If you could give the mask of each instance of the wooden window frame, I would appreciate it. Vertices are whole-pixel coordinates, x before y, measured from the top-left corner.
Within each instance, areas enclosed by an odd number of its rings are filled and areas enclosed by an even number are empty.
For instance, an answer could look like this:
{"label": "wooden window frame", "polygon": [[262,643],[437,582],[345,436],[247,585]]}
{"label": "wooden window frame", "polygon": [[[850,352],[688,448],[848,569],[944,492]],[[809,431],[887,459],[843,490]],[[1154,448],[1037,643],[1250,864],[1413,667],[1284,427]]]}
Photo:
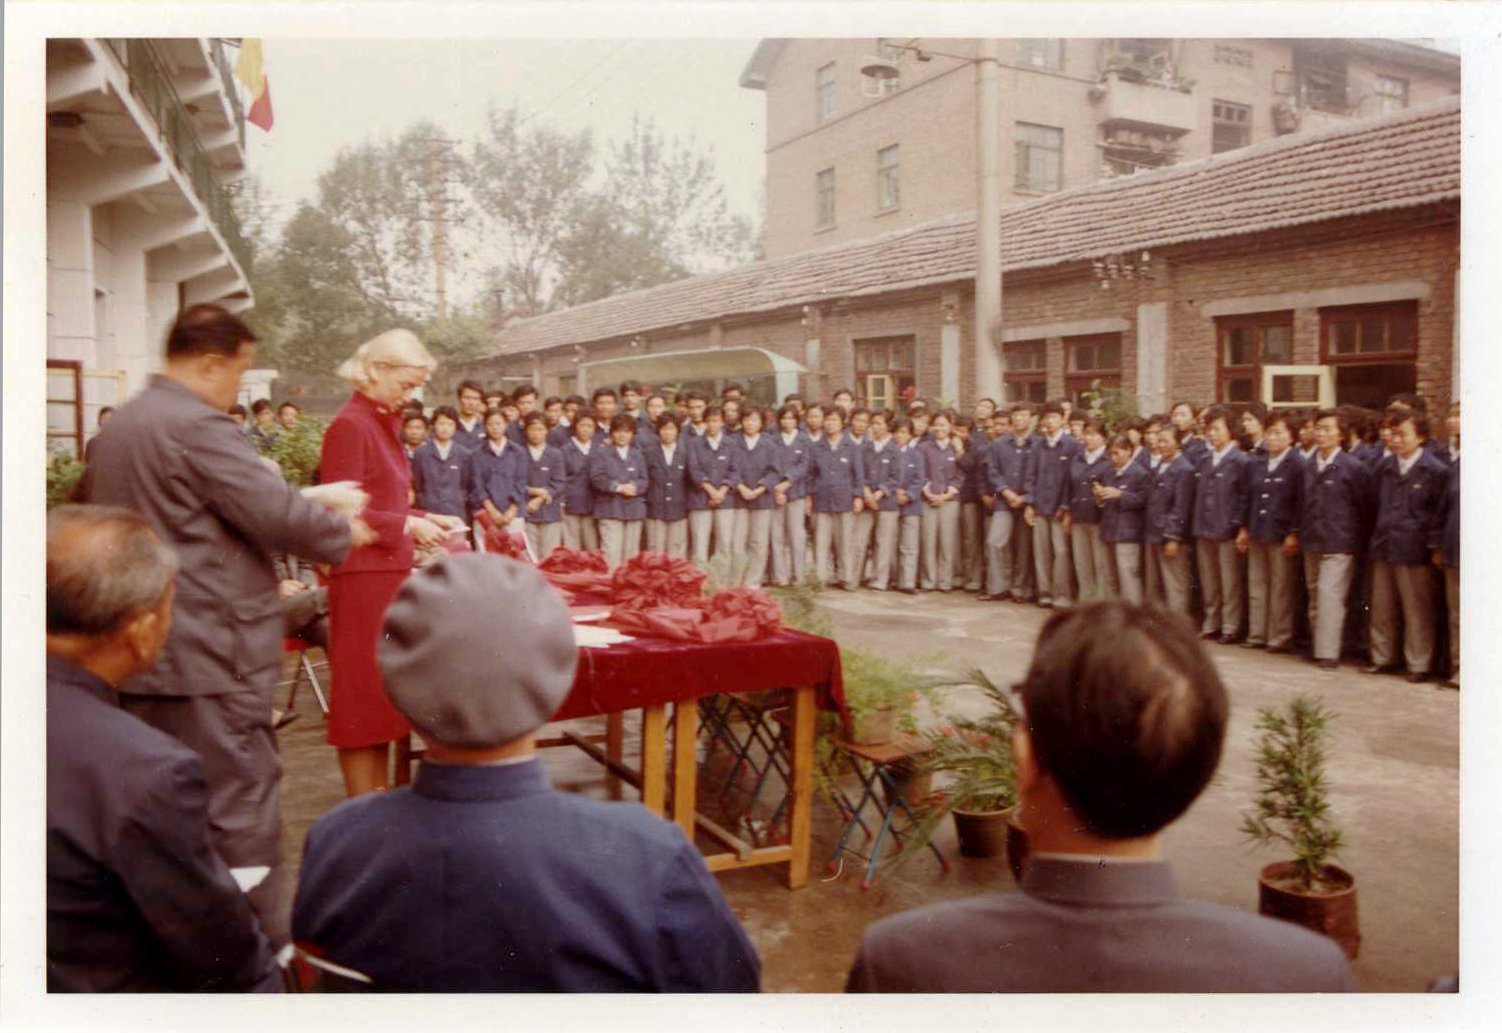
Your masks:
{"label": "wooden window frame", "polygon": [[[1015,157],[1014,190],[1035,193],[1053,193],[1062,189],[1064,181],[1064,131],[1062,127],[1019,121],[1014,123],[1014,151]],[[1028,152],[1034,147],[1057,154],[1056,179],[1052,185],[1040,185],[1028,178]],[[1023,129],[1047,130],[1057,135],[1057,148],[1051,148],[1025,140]]]}
{"label": "wooden window frame", "polygon": [[[1251,131],[1252,109],[1251,105],[1217,98],[1212,100],[1212,153],[1223,153],[1247,146],[1251,143]],[[1241,134],[1241,142],[1225,147],[1220,146],[1221,140],[1218,134],[1224,129],[1235,129]],[[1223,112],[1243,115],[1241,119],[1230,119],[1221,117]]]}
{"label": "wooden window frame", "polygon": [[[901,157],[900,144],[893,144],[877,150],[877,212],[884,213],[898,210],[901,206],[901,185],[900,181]],[[891,202],[886,204],[886,186],[889,180],[891,184]],[[893,159],[888,163],[884,160],[889,154]]]}
{"label": "wooden window frame", "polygon": [[[1124,334],[1117,332],[1072,336],[1063,338],[1065,366],[1065,380],[1066,396],[1078,406],[1080,393],[1091,390],[1095,381],[1101,381],[1101,388],[1120,390],[1122,386],[1125,340]],[[1086,369],[1073,369],[1076,349],[1085,346],[1095,346],[1114,342],[1117,348],[1117,365],[1113,367],[1094,367]]]}
{"label": "wooden window frame", "polygon": [[[1217,401],[1226,404],[1239,404],[1261,400],[1263,380],[1262,370],[1264,365],[1288,365],[1292,363],[1294,315],[1293,310],[1278,310],[1267,312],[1219,317],[1215,319],[1216,372],[1215,395]],[[1266,363],[1263,353],[1264,332],[1258,334],[1255,346],[1256,353],[1251,363],[1235,365],[1227,364],[1227,338],[1230,330],[1255,329],[1262,331],[1273,327],[1286,327],[1289,334],[1290,354],[1285,362]],[[1229,400],[1225,387],[1230,380],[1250,380],[1252,387],[1252,398]]]}
{"label": "wooden window frame", "polygon": [[[815,177],[816,199],[815,222],[815,231],[832,229],[837,223],[837,183],[834,166],[816,171]],[[825,194],[823,180],[827,173],[828,179],[828,192],[829,200],[827,221],[825,217],[823,199]]]}
{"label": "wooden window frame", "polygon": [[[1025,400],[1039,405],[1046,400],[1047,380],[1047,338],[1038,338],[1029,340],[1006,342],[1002,345],[1005,364],[1003,380],[1003,401],[1006,405]],[[1041,367],[1018,368],[1010,360],[1009,351],[1016,352],[1025,348],[1038,350],[1044,362]]]}
{"label": "wooden window frame", "polygon": [[49,393],[45,400],[45,405],[60,404],[72,405],[74,410],[74,428],[72,433],[59,433],[47,428],[48,450],[50,455],[52,441],[72,439],[76,444],[75,458],[82,460],[85,440],[84,427],[84,409],[85,405],[82,362],[77,360],[47,359],[46,368],[49,376],[55,372],[71,372],[74,386],[74,395],[72,399],[52,398]]}
{"label": "wooden window frame", "polygon": [[[853,365],[856,383],[854,387],[858,394],[858,405],[870,405],[866,395],[867,376],[887,376],[893,379],[893,398],[899,401],[905,385],[910,385],[917,389],[917,342],[914,334],[895,334],[858,338],[851,340]],[[887,351],[885,365],[879,369],[862,362],[863,358],[879,347],[885,347]],[[904,348],[908,349],[905,366],[893,366],[893,360],[903,358],[900,351]]]}
{"label": "wooden window frame", "polygon": [[[1325,307],[1320,309],[1320,359],[1322,363],[1337,365],[1384,365],[1407,360],[1417,361],[1419,318],[1418,303],[1412,300],[1362,305]],[[1412,346],[1400,350],[1360,351],[1352,353],[1336,353],[1331,344],[1333,326],[1351,316],[1362,319],[1377,315],[1388,317],[1401,313],[1410,316],[1413,324]],[[1390,331],[1385,330],[1384,337],[1390,336]]]}

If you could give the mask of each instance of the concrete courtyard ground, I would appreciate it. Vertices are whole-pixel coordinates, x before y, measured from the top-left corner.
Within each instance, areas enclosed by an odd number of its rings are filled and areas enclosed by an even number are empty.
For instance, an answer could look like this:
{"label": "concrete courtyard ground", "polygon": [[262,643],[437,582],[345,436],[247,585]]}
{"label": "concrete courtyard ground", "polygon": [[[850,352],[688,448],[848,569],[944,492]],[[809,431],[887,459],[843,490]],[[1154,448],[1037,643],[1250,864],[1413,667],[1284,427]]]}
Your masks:
{"label": "concrete courtyard ground", "polygon": [[[1220,773],[1195,806],[1164,838],[1183,890],[1192,897],[1255,911],[1258,869],[1279,857],[1251,849],[1237,830],[1256,783],[1251,744],[1257,707],[1282,703],[1296,692],[1308,692],[1337,711],[1329,767],[1333,810],[1349,841],[1338,860],[1358,877],[1362,949],[1354,970],[1363,991],[1418,992],[1437,976],[1456,973],[1459,965],[1459,694],[1386,676],[1362,676],[1353,665],[1326,673],[1301,660],[1234,647],[1210,646],[1231,695],[1232,717]],[[777,867],[723,873],[718,881],[762,954],[764,988],[769,991],[839,992],[865,926],[880,917],[930,902],[1015,889],[1004,860],[961,858],[949,823],[937,835],[952,867],[944,874],[930,854],[915,855],[863,892],[849,866],[834,880],[823,870],[840,830],[834,810],[820,801],[814,816],[814,874],[807,888],[789,892]],[[957,673],[978,664],[1000,683],[1022,676],[1045,612],[1031,605],[980,602],[964,594],[907,596],[831,592],[821,598],[839,640],[893,656],[934,658]],[[280,733],[285,763],[284,809],[287,851],[295,864],[309,824],[343,797],[339,772],[311,694],[304,687],[297,702],[302,718]],[[604,796],[603,772],[576,750],[545,750],[545,761],[559,787]],[[951,690],[944,709],[959,713],[981,707],[978,690]]]}

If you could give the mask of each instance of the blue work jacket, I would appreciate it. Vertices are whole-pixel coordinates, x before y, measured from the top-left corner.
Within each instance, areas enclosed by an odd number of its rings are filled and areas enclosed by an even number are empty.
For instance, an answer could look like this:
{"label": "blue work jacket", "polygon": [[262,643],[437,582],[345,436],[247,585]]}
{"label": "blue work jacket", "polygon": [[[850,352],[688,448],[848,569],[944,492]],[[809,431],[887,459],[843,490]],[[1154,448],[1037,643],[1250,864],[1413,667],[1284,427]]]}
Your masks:
{"label": "blue work jacket", "polygon": [[646,459],[648,472],[647,518],[671,522],[685,519],[687,512],[688,484],[688,439],[680,436],[675,443],[672,459],[668,460],[660,439],[655,438],[645,444],[642,450]]}
{"label": "blue work jacket", "polygon": [[470,453],[469,500],[471,512],[483,510],[487,497],[502,512],[515,503],[519,514],[525,505],[526,457],[524,451],[508,441],[500,455],[495,454],[488,439],[486,444]]}
{"label": "blue work jacket", "polygon": [[[710,509],[709,498],[702,485],[706,482],[716,489],[731,484],[732,443],[728,433],[722,433],[718,447],[712,446],[707,435],[695,436],[685,435],[680,440],[686,439],[688,446],[688,471],[690,482],[687,509],[692,510]],[[733,501],[728,495],[718,508],[727,509],[733,508]]]}
{"label": "blue work jacket", "polygon": [[807,496],[810,465],[809,451],[812,445],[812,440],[801,428],[795,432],[791,442],[785,441],[780,429],[772,435],[773,443],[779,454],[778,460],[783,479],[790,484],[787,494],[789,502],[802,499]]}
{"label": "blue work jacket", "polygon": [[1436,518],[1431,528],[1429,546],[1441,550],[1443,563],[1450,567],[1460,567],[1460,523],[1461,509],[1460,486],[1460,460],[1456,457],[1450,465],[1450,473]]}
{"label": "blue work jacket", "polygon": [[1217,466],[1210,452],[1195,471],[1197,479],[1192,530],[1193,538],[1210,541],[1226,541],[1234,538],[1246,521],[1247,505],[1247,473],[1252,457],[1232,444]]}
{"label": "blue work jacket", "polygon": [[1113,469],[1107,449],[1103,448],[1094,462],[1089,462],[1082,447],[1070,464],[1068,481],[1069,499],[1068,505],[1074,522],[1086,524],[1099,524],[1101,517],[1100,509],[1096,502],[1092,487],[1097,480],[1103,483]]}
{"label": "blue work jacket", "polygon": [[1318,457],[1305,464],[1300,527],[1300,541],[1302,550],[1317,553],[1359,553],[1366,547],[1373,505],[1371,477],[1363,463],[1351,453],[1337,450],[1328,466],[1320,473]]}
{"label": "blue work jacket", "polygon": [[1026,494],[1038,515],[1051,519],[1070,505],[1070,469],[1075,457],[1082,454],[1083,448],[1079,441],[1066,434],[1060,433],[1057,443],[1050,445],[1046,437],[1040,437],[1033,449],[1033,460],[1029,467],[1026,483]]}
{"label": "blue work jacket", "polygon": [[562,520],[562,500],[567,479],[566,463],[562,450],[544,444],[540,458],[534,458],[528,446],[523,446],[527,467],[526,488],[547,488],[552,498],[534,513],[524,513],[525,521],[532,523],[553,523]]}
{"label": "blue work jacket", "polygon": [[1149,485],[1148,471],[1136,462],[1130,461],[1120,471],[1113,466],[1104,479],[1104,486],[1119,489],[1124,493],[1120,498],[1107,500],[1101,507],[1100,527],[1102,540],[1111,543],[1140,543],[1143,538],[1146,497]]}
{"label": "blue work jacket", "polygon": [[1156,471],[1150,470],[1147,502],[1144,513],[1144,544],[1159,545],[1167,541],[1183,542],[1189,539],[1195,486],[1194,468],[1181,453],[1171,463],[1161,464]]}
{"label": "blue work jacket", "polygon": [[1375,474],[1377,503],[1375,524],[1370,543],[1371,557],[1397,565],[1417,565],[1429,562],[1429,540],[1447,487],[1450,471],[1445,463],[1430,453],[1421,450],[1406,474],[1400,474],[1398,457],[1394,454],[1381,461]]}
{"label": "blue work jacket", "polygon": [[1302,513],[1302,497],[1304,485],[1304,462],[1291,447],[1284,454],[1276,470],[1270,470],[1270,460],[1266,452],[1253,456],[1248,466],[1248,507],[1245,525],[1252,540],[1264,542],[1281,542],[1290,534],[1298,531]]}
{"label": "blue work jacket", "polygon": [[900,509],[896,494],[900,478],[899,450],[895,441],[889,436],[878,450],[874,441],[869,439],[863,452],[862,463],[866,487],[872,491],[882,493],[877,502],[878,511],[894,512]]}
{"label": "blue work jacket", "polygon": [[814,499],[814,512],[819,513],[845,513],[852,512],[854,499],[861,498],[864,476],[860,447],[843,437],[837,447],[831,447],[827,438],[822,438],[812,444],[810,451],[810,492]]}
{"label": "blue work jacket", "polygon": [[752,510],[773,509],[776,504],[772,491],[783,479],[779,461],[779,451],[770,436],[764,433],[759,435],[755,447],[749,447],[745,437],[739,434],[731,445],[730,476],[732,485],[744,485],[750,489],[765,486],[768,491],[752,500],[745,500],[736,488],[732,488],[731,496],[734,508]]}
{"label": "blue work jacket", "polygon": [[1039,461],[1039,442],[1032,436],[1019,443],[1014,434],[1006,434],[991,443],[990,448],[988,493],[995,494],[999,505],[1005,505],[1000,494],[1005,490],[1011,490],[1022,496],[1023,503],[1031,502],[1028,486],[1035,462]]}
{"label": "blue work jacket", "polygon": [[460,443],[457,436],[450,441],[447,460],[441,457],[434,441],[430,440],[418,447],[412,460],[415,507],[421,511],[455,516],[467,519],[469,511],[467,507],[469,492],[470,450]]}
{"label": "blue work jacket", "polygon": [[925,485],[929,493],[936,496],[944,494],[952,488],[959,489],[962,485],[963,473],[952,445],[940,446],[936,440],[926,438],[919,446],[919,453],[924,458],[926,479]]}
{"label": "blue work jacket", "polygon": [[[589,461],[589,480],[594,493],[593,514],[597,519],[644,520],[647,514],[646,496],[649,484],[647,466],[642,453],[634,444],[627,447],[624,460],[614,444],[592,449]],[[635,485],[637,495],[630,497],[619,494],[618,488],[627,483]]]}
{"label": "blue work jacket", "polygon": [[576,440],[571,440],[560,448],[565,464],[565,483],[562,501],[565,515],[588,516],[593,514],[593,492],[589,478],[589,461],[596,447],[592,445],[588,455],[583,451]]}

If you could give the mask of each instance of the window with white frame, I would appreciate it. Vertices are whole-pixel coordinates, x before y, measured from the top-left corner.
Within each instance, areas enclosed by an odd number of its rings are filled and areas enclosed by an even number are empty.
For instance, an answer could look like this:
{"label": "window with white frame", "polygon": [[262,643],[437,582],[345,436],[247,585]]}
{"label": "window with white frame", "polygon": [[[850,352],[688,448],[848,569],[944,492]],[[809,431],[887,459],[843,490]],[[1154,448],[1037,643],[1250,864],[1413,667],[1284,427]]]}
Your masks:
{"label": "window with white frame", "polygon": [[881,149],[877,153],[877,206],[879,211],[889,211],[897,209],[900,205],[900,154],[898,145],[892,145]]}
{"label": "window with white frame", "polygon": [[1062,185],[1062,128],[1018,122],[1016,126],[1016,164],[1015,187],[1020,190],[1043,192],[1058,191]]}
{"label": "window with white frame", "polygon": [[1064,41],[1060,39],[1018,39],[1017,44],[1017,63],[1024,66],[1054,70],[1062,70],[1063,66],[1062,50]]}
{"label": "window with white frame", "polygon": [[1377,93],[1380,113],[1384,114],[1406,109],[1408,105],[1408,80],[1400,77],[1381,75],[1377,76]]}
{"label": "window with white frame", "polygon": [[822,123],[833,117],[836,110],[837,90],[836,65],[832,62],[819,68],[816,73],[816,108],[818,121]]}
{"label": "window with white frame", "polygon": [[816,229],[823,229],[833,227],[835,223],[835,169],[827,168],[816,173]]}

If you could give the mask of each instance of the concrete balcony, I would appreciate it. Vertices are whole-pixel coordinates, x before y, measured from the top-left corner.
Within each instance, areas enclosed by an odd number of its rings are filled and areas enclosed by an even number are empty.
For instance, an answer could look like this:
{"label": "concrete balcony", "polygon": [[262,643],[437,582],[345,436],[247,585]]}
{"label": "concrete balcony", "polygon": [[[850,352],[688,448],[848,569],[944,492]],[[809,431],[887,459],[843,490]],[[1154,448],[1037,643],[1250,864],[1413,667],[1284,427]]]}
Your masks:
{"label": "concrete balcony", "polygon": [[1195,127],[1195,101],[1193,95],[1176,87],[1158,85],[1153,83],[1129,81],[1115,72],[1107,72],[1103,80],[1091,93],[1098,96],[1101,123],[1131,125],[1183,133]]}

